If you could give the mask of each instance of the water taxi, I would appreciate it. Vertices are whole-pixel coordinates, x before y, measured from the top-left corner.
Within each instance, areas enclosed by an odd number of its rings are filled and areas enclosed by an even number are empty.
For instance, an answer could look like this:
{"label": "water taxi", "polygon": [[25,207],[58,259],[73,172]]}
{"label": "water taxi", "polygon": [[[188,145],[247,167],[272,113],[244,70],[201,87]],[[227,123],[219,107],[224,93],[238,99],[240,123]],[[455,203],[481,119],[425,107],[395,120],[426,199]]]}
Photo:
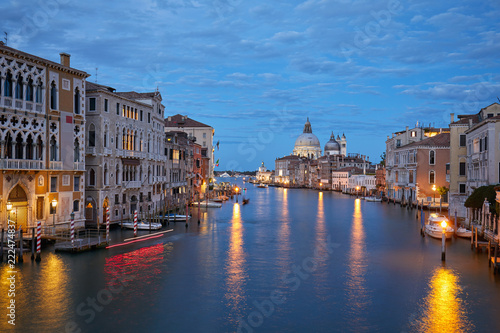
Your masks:
{"label": "water taxi", "polygon": [[[163,224],[154,222],[148,223],[144,221],[141,221],[137,223],[137,229],[140,230],[158,230],[162,228],[162,225]],[[133,229],[134,229],[134,222],[123,222],[122,225],[124,228]]]}
{"label": "water taxi", "polygon": [[431,213],[428,219],[428,223],[425,226],[425,233],[434,238],[441,239],[443,231],[442,222],[445,222],[446,224],[445,234],[447,239],[450,239],[454,233],[454,229],[450,225],[450,223],[446,216],[441,214],[435,213]]}

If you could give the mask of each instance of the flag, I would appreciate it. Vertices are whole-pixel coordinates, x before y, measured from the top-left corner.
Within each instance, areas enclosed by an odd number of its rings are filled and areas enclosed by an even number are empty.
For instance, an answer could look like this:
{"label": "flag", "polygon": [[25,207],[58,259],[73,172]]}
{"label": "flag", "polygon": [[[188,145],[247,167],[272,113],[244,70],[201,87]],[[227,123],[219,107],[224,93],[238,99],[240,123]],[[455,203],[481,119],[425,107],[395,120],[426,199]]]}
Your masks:
{"label": "flag", "polygon": [[219,140],[216,144],[217,150],[219,150],[219,145],[220,141]]}
{"label": "flag", "polygon": [[219,158],[216,162],[216,167],[220,166],[219,165]]}

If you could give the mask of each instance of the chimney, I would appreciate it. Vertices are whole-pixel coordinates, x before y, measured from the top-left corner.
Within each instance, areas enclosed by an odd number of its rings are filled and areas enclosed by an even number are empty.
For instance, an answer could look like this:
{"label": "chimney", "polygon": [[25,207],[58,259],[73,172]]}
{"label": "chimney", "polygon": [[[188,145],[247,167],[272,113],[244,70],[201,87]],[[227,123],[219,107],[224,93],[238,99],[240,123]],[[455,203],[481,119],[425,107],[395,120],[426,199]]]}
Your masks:
{"label": "chimney", "polygon": [[170,122],[172,121],[172,117],[170,115],[168,118],[169,123]]}
{"label": "chimney", "polygon": [[454,121],[454,113],[450,113],[450,123],[453,123]]}
{"label": "chimney", "polygon": [[469,118],[469,128],[472,127],[472,118]]}
{"label": "chimney", "polygon": [[67,67],[70,67],[70,54],[68,54],[63,52],[61,53],[60,54],[60,64]]}

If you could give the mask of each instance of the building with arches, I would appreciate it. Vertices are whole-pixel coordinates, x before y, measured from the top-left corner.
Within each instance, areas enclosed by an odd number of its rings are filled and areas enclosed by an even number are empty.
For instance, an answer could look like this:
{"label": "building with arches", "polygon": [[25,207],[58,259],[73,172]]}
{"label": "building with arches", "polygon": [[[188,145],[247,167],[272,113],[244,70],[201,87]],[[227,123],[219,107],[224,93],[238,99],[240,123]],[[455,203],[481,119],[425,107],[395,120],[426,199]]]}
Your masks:
{"label": "building with arches", "polygon": [[[84,158],[85,126],[85,89],[87,73],[70,67],[70,54],[60,53],[60,64],[6,46],[0,43],[0,169],[2,173],[0,177],[0,215],[2,221],[6,221],[8,214],[18,227],[31,227],[36,225],[36,221],[41,221],[45,225],[67,225],[70,220],[70,214],[74,211],[77,224],[83,222],[83,213],[85,170]],[[14,208],[9,212],[5,211],[7,202],[11,202]],[[52,200],[57,203],[54,209],[51,204]]]}
{"label": "building with arches", "polygon": [[148,93],[126,92],[117,92],[114,88],[88,81],[86,89],[86,158],[85,162],[87,175],[85,184],[86,194],[86,221],[88,225],[105,222],[107,207],[110,212],[110,222],[114,223],[123,220],[132,219],[135,209],[141,214],[153,213],[162,207],[167,189],[168,177],[163,120],[164,108],[161,95],[158,91]]}

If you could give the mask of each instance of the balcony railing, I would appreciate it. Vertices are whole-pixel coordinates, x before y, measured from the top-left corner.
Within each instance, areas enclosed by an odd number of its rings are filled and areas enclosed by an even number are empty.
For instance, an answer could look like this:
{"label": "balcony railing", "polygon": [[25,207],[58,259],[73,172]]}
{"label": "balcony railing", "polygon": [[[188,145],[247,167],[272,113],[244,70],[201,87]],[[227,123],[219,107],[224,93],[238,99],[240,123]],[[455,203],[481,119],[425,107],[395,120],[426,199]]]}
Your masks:
{"label": "balcony railing", "polygon": [[141,181],[123,181],[122,184],[123,187],[128,188],[141,188]]}
{"label": "balcony railing", "polygon": [[63,162],[61,161],[50,161],[49,165],[49,169],[54,170],[62,170]]}
{"label": "balcony railing", "polygon": [[106,156],[111,155],[112,151],[110,148],[104,147],[103,150],[104,155]]}
{"label": "balcony railing", "polygon": [[11,97],[5,97],[4,96],[3,101],[0,105],[11,108],[14,107],[15,109],[19,109],[23,111],[27,111],[34,112],[32,111],[41,112],[42,110],[42,104],[29,101],[25,101],[16,99],[14,99]]}
{"label": "balcony railing", "polygon": [[85,171],[85,163],[83,162],[74,162],[74,170],[77,171]]}
{"label": "balcony railing", "polygon": [[0,169],[22,169],[41,170],[45,169],[44,165],[44,161],[34,160],[30,160],[8,159],[3,159],[5,160],[0,160]]}
{"label": "balcony railing", "polygon": [[87,155],[91,155],[96,156],[96,147],[86,147],[86,153]]}

